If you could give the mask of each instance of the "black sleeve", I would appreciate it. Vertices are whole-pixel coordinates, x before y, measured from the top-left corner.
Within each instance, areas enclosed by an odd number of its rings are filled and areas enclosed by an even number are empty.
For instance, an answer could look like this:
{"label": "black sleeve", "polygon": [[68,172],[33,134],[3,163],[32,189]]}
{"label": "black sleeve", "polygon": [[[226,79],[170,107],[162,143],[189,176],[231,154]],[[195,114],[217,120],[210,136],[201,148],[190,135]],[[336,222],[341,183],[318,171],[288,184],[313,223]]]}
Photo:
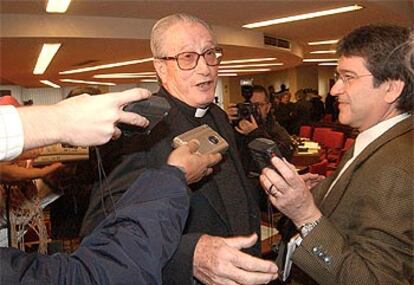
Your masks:
{"label": "black sleeve", "polygon": [[161,284],[161,271],[176,249],[187,218],[189,203],[184,176],[181,171],[173,167],[163,167],[162,169],[147,171],[136,180],[116,204],[116,211],[110,215],[96,228],[92,234],[85,238],[76,252],[70,256],[59,254],[48,256],[37,254],[28,254],[12,248],[4,248],[0,250],[0,284],[124,284],[133,282],[135,284]]}

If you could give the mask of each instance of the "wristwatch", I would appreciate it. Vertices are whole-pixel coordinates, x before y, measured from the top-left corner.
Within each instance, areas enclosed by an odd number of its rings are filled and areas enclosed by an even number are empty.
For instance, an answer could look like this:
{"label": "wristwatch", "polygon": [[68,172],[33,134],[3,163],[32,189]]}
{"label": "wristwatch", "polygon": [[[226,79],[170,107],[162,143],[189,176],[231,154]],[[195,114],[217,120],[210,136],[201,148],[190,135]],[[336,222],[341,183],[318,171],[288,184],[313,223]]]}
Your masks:
{"label": "wristwatch", "polygon": [[319,224],[320,220],[320,218],[316,220],[311,222],[306,223],[299,227],[299,232],[302,238],[304,238]]}

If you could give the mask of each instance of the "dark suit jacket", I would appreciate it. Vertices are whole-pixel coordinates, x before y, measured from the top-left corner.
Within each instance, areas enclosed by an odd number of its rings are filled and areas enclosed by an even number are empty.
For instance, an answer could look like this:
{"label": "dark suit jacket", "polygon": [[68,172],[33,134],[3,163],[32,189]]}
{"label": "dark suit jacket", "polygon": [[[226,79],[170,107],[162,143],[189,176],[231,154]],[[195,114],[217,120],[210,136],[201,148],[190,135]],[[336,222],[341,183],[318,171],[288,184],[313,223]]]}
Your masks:
{"label": "dark suit jacket", "polygon": [[[211,104],[209,111],[211,118],[215,123],[213,127],[229,144],[229,148],[223,159],[212,174],[196,184],[191,185],[190,210],[189,217],[181,241],[175,254],[164,270],[163,275],[164,284],[193,284],[193,255],[196,244],[202,234],[207,234],[219,236],[246,235],[256,231],[259,235],[260,219],[258,207],[253,196],[254,191],[247,180],[240,161],[232,127],[228,122],[227,116],[218,106]],[[183,105],[161,88],[157,95],[167,98],[171,106],[171,110],[166,118],[155,127],[149,136],[142,136],[122,141],[113,152],[120,152],[120,162],[108,176],[106,189],[102,195],[98,186],[94,188],[91,197],[90,206],[83,223],[82,233],[87,235],[104,216],[101,203],[101,198],[103,194],[107,211],[113,202],[126,189],[127,185],[141,173],[144,168],[157,168],[164,165],[172,149],[172,142],[173,138],[197,126],[202,123],[192,120],[183,110]],[[248,252],[259,256],[259,243]],[[236,181],[241,186],[228,185],[229,181]],[[231,177],[222,176],[224,172],[231,173]]]}
{"label": "dark suit jacket", "polygon": [[[304,240],[294,253],[293,262],[318,283],[323,284],[407,284],[413,283],[414,250],[413,213],[413,117],[410,116],[387,131],[367,147],[352,163],[338,181],[326,199],[322,202],[324,195],[339,171],[322,183],[314,192],[316,202],[323,214],[321,222]],[[302,280],[302,284],[309,283]]]}

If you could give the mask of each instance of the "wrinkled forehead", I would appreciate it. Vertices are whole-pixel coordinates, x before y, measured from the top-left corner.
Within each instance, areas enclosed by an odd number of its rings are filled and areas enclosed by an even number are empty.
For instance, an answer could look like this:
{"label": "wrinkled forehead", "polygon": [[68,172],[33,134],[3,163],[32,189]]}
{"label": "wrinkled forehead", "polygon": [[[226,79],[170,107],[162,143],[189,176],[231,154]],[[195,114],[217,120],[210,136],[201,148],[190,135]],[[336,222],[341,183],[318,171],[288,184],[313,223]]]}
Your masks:
{"label": "wrinkled forehead", "polygon": [[194,22],[180,21],[170,26],[164,33],[162,40],[162,49],[169,52],[180,52],[185,50],[192,51],[200,51],[196,49],[202,49],[205,47],[209,48],[216,45],[216,41],[213,35],[210,30],[200,23]]}

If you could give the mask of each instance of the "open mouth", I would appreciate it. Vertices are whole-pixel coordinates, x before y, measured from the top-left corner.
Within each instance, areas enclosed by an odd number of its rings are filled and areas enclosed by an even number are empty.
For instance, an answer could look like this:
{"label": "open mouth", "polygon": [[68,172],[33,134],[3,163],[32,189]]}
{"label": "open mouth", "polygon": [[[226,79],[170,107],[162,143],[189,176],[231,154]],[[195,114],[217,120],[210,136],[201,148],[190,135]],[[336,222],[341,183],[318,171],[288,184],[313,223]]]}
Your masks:
{"label": "open mouth", "polygon": [[210,86],[213,82],[214,81],[208,81],[204,82],[196,84],[197,87],[205,88]]}

